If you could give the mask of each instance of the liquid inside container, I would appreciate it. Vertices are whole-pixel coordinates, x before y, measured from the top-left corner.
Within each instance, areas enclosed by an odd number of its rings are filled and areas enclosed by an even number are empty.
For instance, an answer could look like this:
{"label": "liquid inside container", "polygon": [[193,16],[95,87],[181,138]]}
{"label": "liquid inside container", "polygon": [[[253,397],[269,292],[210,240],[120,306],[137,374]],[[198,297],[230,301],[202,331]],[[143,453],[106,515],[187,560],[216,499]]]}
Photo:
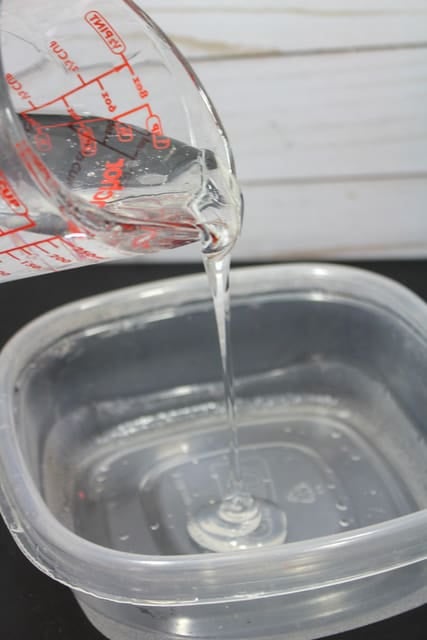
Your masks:
{"label": "liquid inside container", "polygon": [[186,522],[203,505],[223,499],[229,479],[228,436],[212,305],[203,275],[146,285],[76,303],[41,318],[13,339],[0,358],[1,413],[4,443],[0,451],[3,513],[20,547],[42,570],[72,587],[86,614],[107,637],[122,640],[185,638],[282,638],[310,640],[387,617],[426,602],[427,451],[426,440],[427,307],[412,294],[386,279],[344,267],[301,265],[233,271],[232,333],[236,373],[237,409],[243,478],[252,496],[276,503],[287,516],[287,542],[279,547],[229,553],[204,553],[188,535]]}

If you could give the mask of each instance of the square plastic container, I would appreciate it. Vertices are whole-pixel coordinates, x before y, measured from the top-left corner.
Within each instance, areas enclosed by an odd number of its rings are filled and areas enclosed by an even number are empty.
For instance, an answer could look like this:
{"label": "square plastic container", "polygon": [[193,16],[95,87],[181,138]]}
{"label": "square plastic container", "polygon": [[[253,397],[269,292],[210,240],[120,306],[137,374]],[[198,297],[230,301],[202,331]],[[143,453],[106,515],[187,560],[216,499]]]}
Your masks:
{"label": "square plastic container", "polygon": [[219,355],[212,305],[204,275],[159,282],[88,299],[63,307],[33,322],[10,341],[0,356],[0,469],[2,513],[18,545],[32,562],[51,577],[70,586],[89,619],[108,637],[115,640],[219,639],[310,640],[382,619],[427,602],[427,548],[427,306],[413,294],[389,280],[356,269],[321,265],[292,265],[235,270],[232,275],[232,321],[243,476],[254,495],[276,501],[288,516],[288,541],[279,547],[219,554],[204,553],[188,538],[186,519],[204,503],[221,497],[228,478],[227,444]]}

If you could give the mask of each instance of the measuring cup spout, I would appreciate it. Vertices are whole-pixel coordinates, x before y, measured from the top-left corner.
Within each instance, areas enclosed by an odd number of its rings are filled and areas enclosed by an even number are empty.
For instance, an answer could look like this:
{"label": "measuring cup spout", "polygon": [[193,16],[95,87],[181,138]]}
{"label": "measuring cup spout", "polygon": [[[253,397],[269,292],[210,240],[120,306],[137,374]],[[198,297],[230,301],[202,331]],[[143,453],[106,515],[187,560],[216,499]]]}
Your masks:
{"label": "measuring cup spout", "polygon": [[72,6],[59,6],[52,0],[43,0],[30,6],[26,0],[3,0],[0,4],[1,67],[0,90],[0,140],[3,148],[0,163],[0,279],[9,279],[179,247],[208,237],[210,250],[230,251],[240,231],[241,203],[230,148],[219,118],[189,64],[150,18],[131,2],[98,1],[96,9],[84,0]]}

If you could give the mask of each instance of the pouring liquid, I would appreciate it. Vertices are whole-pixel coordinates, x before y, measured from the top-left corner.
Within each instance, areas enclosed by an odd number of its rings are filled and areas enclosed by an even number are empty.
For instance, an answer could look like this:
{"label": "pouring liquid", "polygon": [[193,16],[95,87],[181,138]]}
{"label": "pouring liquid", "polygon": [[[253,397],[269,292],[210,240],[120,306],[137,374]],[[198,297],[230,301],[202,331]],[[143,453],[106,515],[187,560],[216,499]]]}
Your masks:
{"label": "pouring liquid", "polygon": [[[127,125],[127,143],[123,142],[123,129],[117,129],[117,123],[107,120],[92,124],[91,137],[83,140],[80,122],[69,124],[66,117],[57,115],[33,115],[21,119],[28,136],[34,142],[44,128],[50,132],[51,147],[40,154],[46,164],[65,185],[83,199],[83,207],[74,209],[76,216],[75,222],[104,242],[126,251],[147,252],[184,245],[202,239],[202,255],[213,299],[223,372],[224,396],[229,433],[229,479],[226,494],[220,502],[207,505],[192,515],[187,524],[187,531],[193,541],[202,549],[219,552],[283,543],[287,533],[286,515],[275,505],[250,494],[247,490],[241,468],[234,388],[230,327],[230,253],[240,229],[241,197],[235,178],[229,171],[223,170],[220,163],[212,152],[194,148],[174,140],[167,153],[156,149],[149,132]],[[34,232],[68,234],[66,220],[42,211]],[[96,145],[96,156],[81,152]],[[98,204],[100,208],[84,207],[84,200]],[[111,192],[114,198],[103,201],[104,196]]]}
{"label": "pouring liquid", "polygon": [[246,488],[241,466],[234,386],[234,377],[231,344],[230,301],[230,252],[224,257],[204,257],[204,264],[213,298],[222,364],[224,387],[224,397],[229,433],[229,479],[227,493],[221,501],[214,504],[208,504],[196,513],[188,522],[188,531],[191,538],[201,547],[210,551],[222,552],[281,544],[285,541],[287,533],[287,521],[286,514],[274,504],[251,495]]}

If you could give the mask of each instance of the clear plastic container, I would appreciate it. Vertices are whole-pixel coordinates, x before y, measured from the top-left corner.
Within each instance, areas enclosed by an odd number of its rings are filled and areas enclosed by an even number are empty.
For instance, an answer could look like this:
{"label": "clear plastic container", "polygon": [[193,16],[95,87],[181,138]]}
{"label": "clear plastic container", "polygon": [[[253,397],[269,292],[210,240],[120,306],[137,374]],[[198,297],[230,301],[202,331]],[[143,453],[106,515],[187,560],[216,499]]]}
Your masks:
{"label": "clear plastic container", "polygon": [[6,347],[0,357],[1,501],[4,517],[19,547],[42,571],[71,587],[87,616],[106,636],[115,640],[226,639],[310,640],[382,619],[427,602],[427,385],[427,306],[413,294],[389,280],[350,268],[320,265],[256,267],[233,272],[233,334],[243,474],[254,495],[275,500],[287,512],[288,542],[275,548],[217,554],[200,552],[186,534],[186,517],[206,499],[218,499],[227,478],[227,438],[222,400],[221,370],[211,301],[205,276],[193,276],[136,287],[78,302],[48,314],[25,328]]}

